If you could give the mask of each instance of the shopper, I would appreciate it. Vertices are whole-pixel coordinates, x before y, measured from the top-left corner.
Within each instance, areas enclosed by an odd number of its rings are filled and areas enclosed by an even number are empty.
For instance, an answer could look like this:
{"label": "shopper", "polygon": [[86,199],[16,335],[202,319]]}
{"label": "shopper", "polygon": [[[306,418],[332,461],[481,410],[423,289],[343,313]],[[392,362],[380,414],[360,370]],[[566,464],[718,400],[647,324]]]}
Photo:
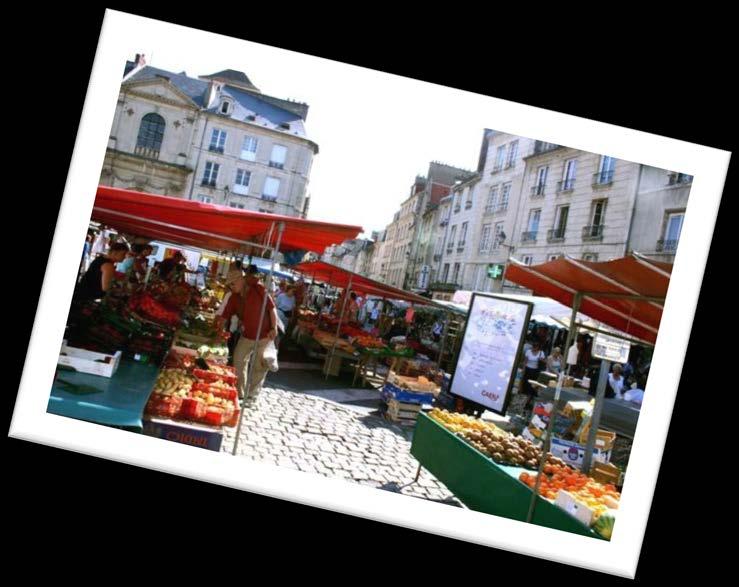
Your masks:
{"label": "shopper", "polygon": [[525,407],[526,410],[530,410],[533,406],[534,401],[536,394],[534,387],[530,384],[530,380],[537,380],[546,361],[545,355],[541,349],[541,343],[535,339],[531,341],[531,347],[527,349],[524,353],[523,391],[528,397]]}
{"label": "shopper", "polygon": [[623,399],[624,379],[623,374],[622,376],[623,368],[619,363],[613,365],[612,371],[608,376],[605,394],[605,398],[610,398]]}
{"label": "shopper", "polygon": [[229,288],[231,284],[235,283],[240,280],[244,276],[243,271],[242,264],[241,260],[236,260],[230,267],[226,277],[226,284]]}
{"label": "shopper", "polygon": [[357,301],[357,295],[355,292],[351,292],[348,299],[346,301],[346,305],[343,316],[343,321],[347,323],[356,323],[358,320],[359,305]]}
{"label": "shopper", "polygon": [[435,342],[440,342],[443,332],[444,327],[441,318],[438,318],[434,324],[432,330],[432,337]]}
{"label": "shopper", "polygon": [[92,245],[90,255],[93,260],[99,255],[104,254],[108,246],[108,235],[107,231],[103,225],[100,231],[94,239]]}
{"label": "shopper", "polygon": [[563,369],[563,359],[560,347],[554,347],[551,354],[547,359],[547,371],[552,373],[559,374]]}
{"label": "shopper", "polygon": [[292,286],[286,286],[284,291],[278,294],[276,301],[277,310],[280,317],[284,324],[288,324],[291,319],[296,306],[296,300],[294,290]]}
{"label": "shopper", "polygon": [[121,262],[126,256],[129,251],[128,245],[124,243],[116,243],[111,246],[107,254],[100,255],[94,260],[80,281],[74,294],[74,300],[78,303],[82,303],[102,298],[112,285],[115,272],[115,264]]}
{"label": "shopper", "polygon": [[89,268],[92,245],[93,238],[91,233],[88,232],[85,239],[80,267],[79,272],[78,278],[81,278],[82,276],[87,270]]}
{"label": "shopper", "polygon": [[159,277],[164,281],[177,282],[183,277],[184,273],[197,273],[197,271],[192,271],[186,268],[186,259],[184,255],[181,251],[176,251],[173,256],[161,262],[159,266]]}
{"label": "shopper", "polygon": [[153,247],[148,244],[143,245],[139,245],[135,247],[136,254],[129,278],[130,281],[136,283],[141,283],[145,281],[148,269],[149,257],[153,252]]}
{"label": "shopper", "polygon": [[[241,320],[241,335],[234,352],[234,364],[237,374],[239,397],[253,399],[257,397],[261,389],[268,370],[275,367],[264,358],[268,345],[273,342],[278,333],[278,318],[275,304],[265,288],[257,279],[258,268],[254,265],[249,265],[245,278],[237,282],[232,289],[233,293],[222,315],[227,322],[236,314]],[[246,389],[246,378],[253,360],[254,364],[248,389]],[[265,311],[259,332],[259,321],[264,304]]]}

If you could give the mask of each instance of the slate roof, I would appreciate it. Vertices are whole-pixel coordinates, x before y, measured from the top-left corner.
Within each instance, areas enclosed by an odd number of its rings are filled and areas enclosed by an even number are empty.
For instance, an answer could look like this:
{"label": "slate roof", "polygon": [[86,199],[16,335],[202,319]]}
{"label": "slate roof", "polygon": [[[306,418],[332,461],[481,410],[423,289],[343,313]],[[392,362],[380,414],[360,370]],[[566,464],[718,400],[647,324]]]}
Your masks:
{"label": "slate roof", "polygon": [[160,77],[166,77],[179,89],[194,101],[200,108],[204,107],[204,98],[206,90],[209,86],[209,82],[196,79],[163,70],[151,66],[147,66],[135,74],[127,81],[134,82],[151,80]]}
{"label": "slate roof", "polygon": [[209,79],[215,79],[228,80],[245,85],[254,90],[259,91],[244,73],[242,72],[230,69],[227,69],[219,72],[201,77]]}

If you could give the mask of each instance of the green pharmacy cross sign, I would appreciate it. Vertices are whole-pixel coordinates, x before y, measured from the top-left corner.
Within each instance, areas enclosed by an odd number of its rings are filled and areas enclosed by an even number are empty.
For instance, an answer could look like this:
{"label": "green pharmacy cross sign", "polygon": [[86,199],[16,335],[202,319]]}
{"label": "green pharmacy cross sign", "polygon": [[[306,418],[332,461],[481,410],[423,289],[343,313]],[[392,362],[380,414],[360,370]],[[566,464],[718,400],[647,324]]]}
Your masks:
{"label": "green pharmacy cross sign", "polygon": [[487,273],[490,278],[497,280],[501,279],[504,271],[504,264],[489,264],[488,267]]}

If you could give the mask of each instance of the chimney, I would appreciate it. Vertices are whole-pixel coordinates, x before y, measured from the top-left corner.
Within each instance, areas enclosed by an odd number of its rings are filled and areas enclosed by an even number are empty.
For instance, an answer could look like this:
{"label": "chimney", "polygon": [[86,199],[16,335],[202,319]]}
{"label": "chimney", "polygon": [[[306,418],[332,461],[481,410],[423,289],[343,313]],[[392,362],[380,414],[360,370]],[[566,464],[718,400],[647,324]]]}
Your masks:
{"label": "chimney", "polygon": [[206,108],[212,108],[218,96],[218,93],[221,87],[220,83],[210,79],[208,86],[205,91],[204,102]]}
{"label": "chimney", "polygon": [[146,65],[145,54],[136,54],[135,63],[136,67],[142,67]]}

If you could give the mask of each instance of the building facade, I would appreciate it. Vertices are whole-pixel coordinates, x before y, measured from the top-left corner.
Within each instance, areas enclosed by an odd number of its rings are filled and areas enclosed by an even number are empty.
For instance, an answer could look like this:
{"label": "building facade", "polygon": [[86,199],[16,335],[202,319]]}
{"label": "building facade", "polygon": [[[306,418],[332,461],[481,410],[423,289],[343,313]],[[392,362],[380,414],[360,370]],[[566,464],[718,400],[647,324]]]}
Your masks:
{"label": "building facade", "polygon": [[305,217],[308,205],[307,189],[313,158],[318,151],[318,146],[307,138],[305,127],[308,105],[265,95],[241,72],[226,70],[214,74],[193,78],[148,66],[137,56],[136,62],[128,62],[122,84],[100,180],[102,184],[263,212]]}

